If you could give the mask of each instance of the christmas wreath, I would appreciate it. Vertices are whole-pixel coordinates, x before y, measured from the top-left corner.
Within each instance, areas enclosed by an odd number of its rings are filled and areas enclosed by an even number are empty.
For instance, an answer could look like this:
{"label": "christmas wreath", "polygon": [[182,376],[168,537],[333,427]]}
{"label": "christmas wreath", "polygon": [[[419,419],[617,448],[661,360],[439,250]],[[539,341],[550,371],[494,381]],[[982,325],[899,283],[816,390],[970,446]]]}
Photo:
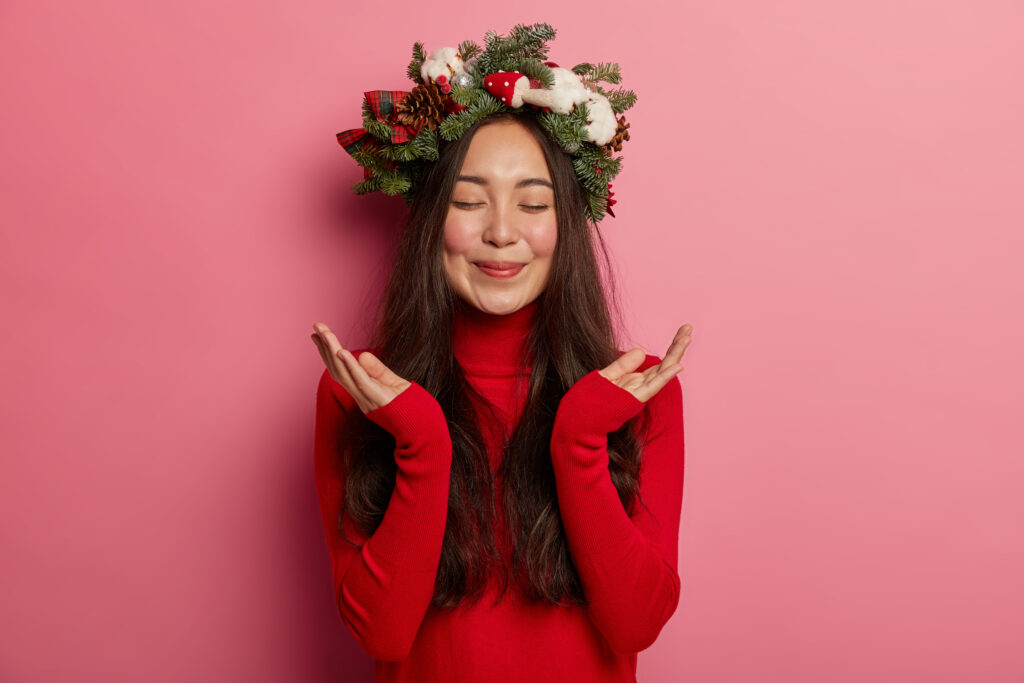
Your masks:
{"label": "christmas wreath", "polygon": [[622,157],[614,155],[629,138],[629,125],[622,114],[636,103],[636,93],[622,88],[604,89],[598,83],[620,84],[620,67],[614,63],[580,63],[568,70],[549,60],[547,42],[555,37],[556,30],[544,22],[530,25],[516,25],[506,37],[488,30],[483,47],[471,40],[425,53],[422,42],[415,42],[406,75],[417,84],[409,91],[376,90],[363,93],[363,127],[337,133],[338,142],[364,170],[363,179],[352,188],[357,195],[377,191],[400,196],[410,205],[420,176],[426,165],[438,160],[440,142],[456,140],[480,119],[502,112],[523,113],[529,104],[548,136],[572,157],[577,177],[588,193],[587,216],[596,224],[606,213],[614,217],[611,181],[620,172]]}

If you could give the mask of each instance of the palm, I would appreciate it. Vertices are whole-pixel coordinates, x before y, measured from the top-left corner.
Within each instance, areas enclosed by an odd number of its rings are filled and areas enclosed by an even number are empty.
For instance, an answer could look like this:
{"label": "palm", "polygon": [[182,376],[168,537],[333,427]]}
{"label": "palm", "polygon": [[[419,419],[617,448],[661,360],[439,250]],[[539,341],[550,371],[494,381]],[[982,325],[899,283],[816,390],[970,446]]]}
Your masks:
{"label": "palm", "polygon": [[661,363],[638,372],[637,369],[646,357],[645,351],[638,347],[626,352],[598,373],[634,395],[639,400],[645,402],[659,392],[683,367],[680,362],[685,351],[692,339],[693,326],[685,323],[677,331]]}
{"label": "palm", "polygon": [[341,346],[336,337],[326,325],[314,324],[315,333],[311,336],[333,378],[344,387],[353,398],[364,414],[387,404],[411,385],[411,382],[398,376],[373,354],[368,351],[361,353],[357,360],[348,349]]}

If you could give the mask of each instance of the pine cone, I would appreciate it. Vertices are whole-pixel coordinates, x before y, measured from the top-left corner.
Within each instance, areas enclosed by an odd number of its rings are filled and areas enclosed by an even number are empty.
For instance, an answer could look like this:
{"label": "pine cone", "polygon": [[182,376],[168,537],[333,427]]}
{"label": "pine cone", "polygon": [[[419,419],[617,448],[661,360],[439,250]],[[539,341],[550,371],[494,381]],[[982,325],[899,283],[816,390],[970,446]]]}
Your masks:
{"label": "pine cone", "polygon": [[411,90],[397,105],[395,113],[395,122],[419,130],[424,126],[432,130],[437,128],[446,116],[446,99],[441,87],[431,82],[418,85]]}
{"label": "pine cone", "polygon": [[614,137],[607,143],[603,147],[609,154],[613,151],[621,151],[622,142],[630,139],[628,129],[629,125],[625,120],[624,115],[617,117],[617,128]]}

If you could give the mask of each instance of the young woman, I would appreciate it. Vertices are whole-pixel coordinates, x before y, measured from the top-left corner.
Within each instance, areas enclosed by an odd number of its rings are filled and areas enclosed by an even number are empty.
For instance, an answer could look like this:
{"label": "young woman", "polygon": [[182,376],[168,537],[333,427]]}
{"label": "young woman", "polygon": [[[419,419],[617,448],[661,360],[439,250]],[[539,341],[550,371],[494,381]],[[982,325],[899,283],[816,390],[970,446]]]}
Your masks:
{"label": "young woman", "polygon": [[692,325],[681,326],[662,359],[636,347],[624,353],[617,347],[596,254],[601,239],[584,215],[585,196],[568,155],[546,136],[532,112],[486,117],[441,150],[416,193],[368,350],[348,350],[322,322],[312,336],[326,366],[317,389],[315,436],[316,485],[330,550],[339,614],[362,647],[375,658],[378,681],[635,681],[636,654],[651,645],[677,606],[680,593],[677,558],[684,457],[680,361],[691,339]]}

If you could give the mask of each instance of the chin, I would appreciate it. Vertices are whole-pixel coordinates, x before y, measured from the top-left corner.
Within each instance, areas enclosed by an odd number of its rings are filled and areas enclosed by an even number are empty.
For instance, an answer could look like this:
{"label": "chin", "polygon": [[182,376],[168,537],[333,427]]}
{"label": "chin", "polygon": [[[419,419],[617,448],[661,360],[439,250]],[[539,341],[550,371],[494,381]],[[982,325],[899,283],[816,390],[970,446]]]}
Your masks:
{"label": "chin", "polygon": [[511,299],[483,296],[470,299],[471,303],[477,308],[487,313],[495,315],[505,315],[513,313],[529,303],[529,299],[522,297],[518,297]]}

